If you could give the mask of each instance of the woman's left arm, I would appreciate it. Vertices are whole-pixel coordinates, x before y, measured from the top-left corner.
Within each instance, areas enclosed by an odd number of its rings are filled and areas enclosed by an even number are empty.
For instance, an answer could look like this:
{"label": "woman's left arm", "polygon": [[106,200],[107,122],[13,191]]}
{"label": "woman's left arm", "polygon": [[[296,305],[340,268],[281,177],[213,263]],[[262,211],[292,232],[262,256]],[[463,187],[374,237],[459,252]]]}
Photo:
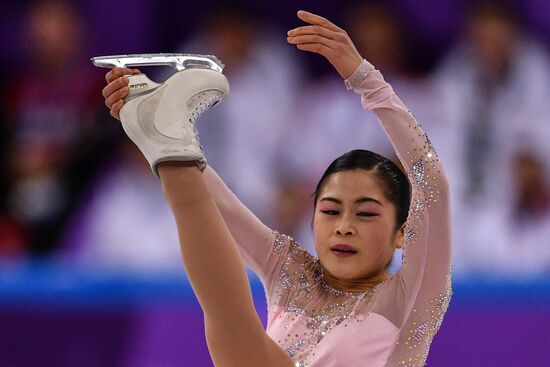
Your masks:
{"label": "woman's left arm", "polygon": [[450,283],[451,253],[450,230],[449,190],[447,177],[432,145],[418,122],[378,71],[359,54],[346,32],[320,16],[300,11],[298,17],[311,25],[296,28],[289,32],[288,42],[297,45],[298,49],[321,54],[331,63],[346,82],[347,87],[361,95],[363,107],[367,110],[374,112],[381,126],[390,140],[409,178],[412,188],[412,199],[406,227],[403,234],[405,237],[404,264],[393,283],[399,289],[393,289],[391,294],[398,295],[399,299],[392,297],[383,297],[389,304],[380,305],[380,310],[388,313],[387,317],[400,328],[421,307],[431,313],[434,302],[440,303],[437,298],[446,297],[447,302],[450,294]]}

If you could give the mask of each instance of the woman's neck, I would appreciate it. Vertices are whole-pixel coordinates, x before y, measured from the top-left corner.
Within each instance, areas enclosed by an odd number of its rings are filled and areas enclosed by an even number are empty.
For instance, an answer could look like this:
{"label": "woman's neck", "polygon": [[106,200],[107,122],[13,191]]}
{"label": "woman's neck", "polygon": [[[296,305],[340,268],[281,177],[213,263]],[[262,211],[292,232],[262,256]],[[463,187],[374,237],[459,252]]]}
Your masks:
{"label": "woman's neck", "polygon": [[343,279],[339,279],[326,270],[323,266],[322,268],[322,272],[324,280],[328,286],[334,289],[347,292],[363,292],[371,290],[377,285],[381,283],[386,280],[388,276],[387,272],[384,272],[379,275],[372,277],[373,276],[368,277],[348,280]]}

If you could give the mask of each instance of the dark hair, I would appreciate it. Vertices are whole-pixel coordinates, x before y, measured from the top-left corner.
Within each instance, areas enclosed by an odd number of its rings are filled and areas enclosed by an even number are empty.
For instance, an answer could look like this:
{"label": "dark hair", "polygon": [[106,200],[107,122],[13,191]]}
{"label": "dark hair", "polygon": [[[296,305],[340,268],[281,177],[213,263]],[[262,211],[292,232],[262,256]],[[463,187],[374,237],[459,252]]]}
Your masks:
{"label": "dark hair", "polygon": [[334,160],[325,171],[318,184],[314,193],[314,207],[316,206],[317,200],[323,185],[328,177],[338,172],[357,169],[363,169],[374,173],[384,186],[384,192],[386,196],[396,207],[396,225],[395,229],[398,230],[407,219],[411,198],[411,191],[409,182],[404,172],[391,160],[371,151],[358,149],[347,152]]}

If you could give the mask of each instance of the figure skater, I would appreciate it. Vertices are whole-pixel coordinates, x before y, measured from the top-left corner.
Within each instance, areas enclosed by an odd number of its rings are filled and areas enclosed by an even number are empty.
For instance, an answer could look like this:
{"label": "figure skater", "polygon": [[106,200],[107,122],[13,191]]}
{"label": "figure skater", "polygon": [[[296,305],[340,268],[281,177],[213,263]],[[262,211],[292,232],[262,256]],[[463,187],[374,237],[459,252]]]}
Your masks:
{"label": "figure skater", "polygon": [[[215,366],[297,366],[301,367],[356,366],[424,366],[433,337],[440,327],[451,297],[451,259],[449,193],[447,177],[432,145],[420,125],[377,70],[358,53],[346,32],[323,17],[299,10],[298,18],[308,24],[288,31],[288,41],[300,50],[317,53],[325,57],[342,77],[347,87],[360,95],[365,110],[374,112],[403,165],[406,175],[390,160],[367,150],[355,150],[338,157],[326,170],[315,191],[313,225],[314,239],[318,257],[313,257],[291,238],[266,227],[241,203],[200,155],[180,163],[166,157],[153,167],[160,177],[165,197],[176,219],[186,271],[204,314],[207,343]],[[140,71],[117,67],[105,75],[108,83],[102,92],[112,115],[118,119],[128,92],[128,76]],[[253,306],[250,288],[241,257],[259,277],[265,287],[268,304],[268,327],[264,331]],[[392,275],[387,272],[395,248],[404,250],[402,269]],[[155,147],[156,142],[139,130],[132,139],[147,157],[145,146]],[[198,144],[192,128],[187,127],[188,139]]]}

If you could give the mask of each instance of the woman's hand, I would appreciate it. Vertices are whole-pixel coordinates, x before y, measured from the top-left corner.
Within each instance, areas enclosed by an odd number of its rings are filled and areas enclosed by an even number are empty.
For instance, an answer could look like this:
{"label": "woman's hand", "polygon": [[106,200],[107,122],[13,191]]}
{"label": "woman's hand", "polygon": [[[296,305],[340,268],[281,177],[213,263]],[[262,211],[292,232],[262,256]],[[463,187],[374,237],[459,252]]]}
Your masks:
{"label": "woman's hand", "polygon": [[343,79],[349,78],[361,63],[363,58],[359,53],[346,32],[323,17],[301,10],[297,14],[298,18],[311,25],[299,27],[289,31],[287,41],[292,44],[296,45],[298,49],[317,53],[322,55],[332,64]]}
{"label": "woman's hand", "polygon": [[105,99],[105,104],[110,110],[110,115],[119,120],[120,120],[119,115],[121,109],[124,103],[124,98],[128,96],[129,90],[128,85],[129,81],[127,75],[139,74],[141,72],[137,69],[121,68],[117,67],[108,72],[105,76],[108,85],[102,90],[102,94]]}

